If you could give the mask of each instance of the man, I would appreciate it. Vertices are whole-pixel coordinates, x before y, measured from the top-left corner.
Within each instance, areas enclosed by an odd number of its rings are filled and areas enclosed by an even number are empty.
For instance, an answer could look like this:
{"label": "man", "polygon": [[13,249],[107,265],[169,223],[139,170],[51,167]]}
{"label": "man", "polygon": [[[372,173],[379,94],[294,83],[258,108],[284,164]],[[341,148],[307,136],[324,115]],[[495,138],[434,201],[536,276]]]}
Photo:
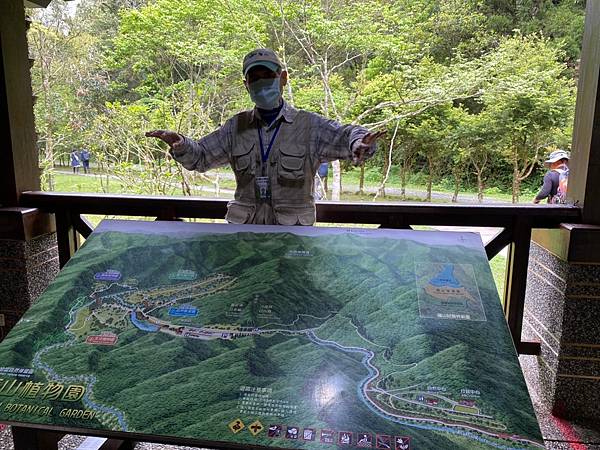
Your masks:
{"label": "man", "polygon": [[80,152],[83,167],[84,169],[84,173],[89,173],[89,172],[90,152],[86,149],[85,148]]}
{"label": "man", "polygon": [[328,187],[327,186],[328,167],[329,163],[325,162],[320,164],[318,168],[317,173],[315,177],[315,181],[314,196],[316,200],[321,200],[326,199]]}
{"label": "man", "polygon": [[547,198],[548,203],[565,203],[566,199],[566,191],[568,176],[568,165],[569,157],[568,153],[563,150],[557,150],[552,152],[543,164],[551,169],[545,174],[543,181],[543,185],[539,192],[534,199],[533,203],[538,204],[542,200]]}
{"label": "man", "polygon": [[270,49],[257,49],[246,55],[243,61],[244,84],[252,100],[256,105],[254,109],[238,113],[214,132],[197,141],[171,131],[159,130],[148,132],[146,136],[158,138],[169,144],[171,155],[187,169],[203,172],[229,163],[234,171],[237,184],[234,200],[229,203],[226,220],[231,223],[277,224],[286,225],[312,225],[315,221],[314,187],[313,180],[321,162],[342,159],[351,159],[358,163],[375,152],[375,142],[383,133],[371,133],[363,127],[349,125],[345,126],[316,114],[294,108],[283,100],[282,94],[288,75],[277,55]]}

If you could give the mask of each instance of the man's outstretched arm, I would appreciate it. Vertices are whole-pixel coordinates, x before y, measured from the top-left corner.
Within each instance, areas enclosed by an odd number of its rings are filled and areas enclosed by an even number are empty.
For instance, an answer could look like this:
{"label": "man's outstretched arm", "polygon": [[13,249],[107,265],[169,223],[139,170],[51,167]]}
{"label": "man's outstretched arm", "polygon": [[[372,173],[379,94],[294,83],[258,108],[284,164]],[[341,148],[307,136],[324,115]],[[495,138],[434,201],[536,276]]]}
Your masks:
{"label": "man's outstretched arm", "polygon": [[208,135],[196,141],[190,138],[175,132],[166,130],[156,130],[150,131],[145,134],[148,137],[154,137],[160,139],[171,147],[169,152],[173,158],[184,166],[187,170],[195,170],[199,172],[205,172],[211,169],[226,165],[229,161],[231,139],[230,134],[231,121],[227,121],[224,125]]}
{"label": "man's outstretched arm", "polygon": [[339,159],[346,160],[352,160],[354,164],[358,164],[372,156],[376,149],[376,141],[386,133],[384,131],[372,133],[364,127],[351,125],[342,125],[335,121],[327,119],[314,115],[312,120],[316,122],[312,128],[317,134],[317,144],[319,161],[330,161]]}

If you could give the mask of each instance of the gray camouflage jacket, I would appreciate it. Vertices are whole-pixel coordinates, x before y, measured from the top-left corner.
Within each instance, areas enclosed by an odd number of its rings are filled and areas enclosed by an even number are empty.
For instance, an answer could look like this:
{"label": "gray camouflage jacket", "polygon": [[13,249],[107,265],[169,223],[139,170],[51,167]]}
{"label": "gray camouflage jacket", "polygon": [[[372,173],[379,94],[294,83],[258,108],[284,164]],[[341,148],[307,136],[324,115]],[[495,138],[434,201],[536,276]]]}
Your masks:
{"label": "gray camouflage jacket", "polygon": [[[313,193],[314,187],[313,179],[321,162],[353,158],[352,145],[369,132],[365,127],[340,124],[313,113],[296,109],[285,103],[276,119],[269,126],[264,122],[256,109],[244,111],[234,116],[214,132],[198,140],[194,140],[184,136],[182,144],[171,150],[171,155],[187,169],[202,172],[218,167],[230,164],[235,174],[237,185],[234,199],[228,204],[227,221],[238,224],[250,223],[255,224],[312,225],[316,219]],[[263,175],[270,179],[271,195],[269,200],[261,200],[256,192],[255,177]],[[262,162],[259,138],[259,126],[262,134],[263,147],[266,151],[280,121],[280,126],[266,161]],[[373,145],[366,158],[372,156],[375,150]]]}

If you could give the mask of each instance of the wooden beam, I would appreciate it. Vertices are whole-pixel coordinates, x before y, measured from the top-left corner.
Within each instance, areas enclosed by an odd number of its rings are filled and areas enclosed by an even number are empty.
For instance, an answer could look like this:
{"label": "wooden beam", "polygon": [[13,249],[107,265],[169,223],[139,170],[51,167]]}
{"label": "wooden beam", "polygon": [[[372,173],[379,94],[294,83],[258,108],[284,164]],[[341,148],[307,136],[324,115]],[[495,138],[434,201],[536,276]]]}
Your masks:
{"label": "wooden beam", "polygon": [[74,229],[86,239],[90,236],[94,229],[93,225],[88,219],[83,216],[79,214],[74,214],[72,218]]}
{"label": "wooden beam", "polygon": [[[563,205],[476,205],[400,203],[391,204],[371,203],[317,202],[317,220],[321,222],[379,224],[390,226],[423,225],[478,226],[511,227],[516,216],[527,218],[533,228],[557,228],[562,222],[580,223],[580,208]],[[102,214],[155,217],[163,215],[167,217],[186,217],[224,219],[228,200],[182,197],[94,194],[87,194],[37,191],[22,193],[21,206],[37,207],[48,212],[67,211],[79,214]]]}
{"label": "wooden beam", "polygon": [[44,8],[48,6],[50,4],[51,0],[24,0],[23,2],[25,7],[30,8]]}
{"label": "wooden beam", "polygon": [[0,208],[0,239],[5,239],[29,241],[38,236],[56,231],[56,227],[53,215],[42,212],[35,208],[14,207]]}
{"label": "wooden beam", "polygon": [[24,9],[23,0],[1,0],[0,5],[0,180],[0,206],[17,206],[20,194],[24,190],[39,189],[39,179],[38,156],[34,123],[32,94]]}
{"label": "wooden beam", "polygon": [[491,241],[485,246],[486,254],[489,261],[493,258],[501,251],[512,242],[512,228],[508,227],[503,229],[495,235]]}
{"label": "wooden beam", "polygon": [[594,224],[600,224],[600,204],[597,200],[600,196],[600,91],[598,87],[600,76],[600,1],[587,1],[586,6],[586,15],[582,49],[574,127],[568,191],[568,198],[582,206],[583,223]]}

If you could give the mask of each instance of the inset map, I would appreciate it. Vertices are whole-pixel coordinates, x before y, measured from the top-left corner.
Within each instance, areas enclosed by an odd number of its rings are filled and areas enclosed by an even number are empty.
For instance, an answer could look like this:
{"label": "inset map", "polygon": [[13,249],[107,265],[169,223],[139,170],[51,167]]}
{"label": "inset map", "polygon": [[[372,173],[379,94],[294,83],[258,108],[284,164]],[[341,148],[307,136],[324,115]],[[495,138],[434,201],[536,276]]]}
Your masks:
{"label": "inset map", "polygon": [[466,264],[415,262],[415,270],[420,317],[424,318],[481,321],[485,321],[486,317],[472,265]]}

